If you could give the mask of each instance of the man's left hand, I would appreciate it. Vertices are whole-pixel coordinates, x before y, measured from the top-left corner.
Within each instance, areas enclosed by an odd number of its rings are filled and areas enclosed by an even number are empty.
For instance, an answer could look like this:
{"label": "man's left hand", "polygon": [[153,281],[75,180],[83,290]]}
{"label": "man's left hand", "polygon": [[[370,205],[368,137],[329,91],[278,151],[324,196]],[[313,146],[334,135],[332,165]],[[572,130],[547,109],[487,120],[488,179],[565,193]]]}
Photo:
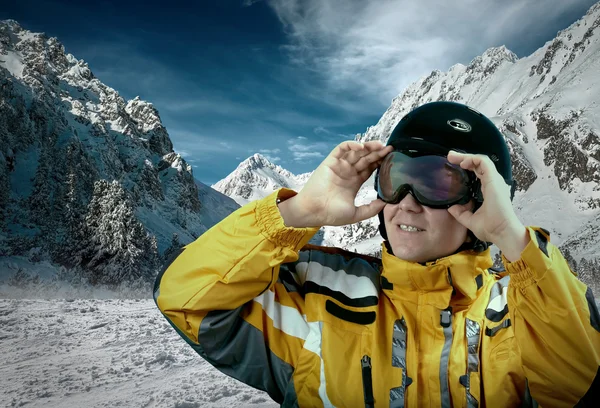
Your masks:
{"label": "man's left hand", "polygon": [[474,172],[481,183],[481,188],[484,199],[482,206],[473,214],[469,209],[469,204],[461,205],[455,205],[449,208],[448,212],[464,226],[473,232],[480,240],[495,243],[500,249],[507,248],[515,244],[515,239],[521,243],[523,242],[523,232],[527,233],[526,229],[515,214],[510,197],[511,186],[507,185],[503,178],[499,173],[491,159],[487,155],[477,154],[468,154],[450,151],[447,158],[450,163],[458,165],[462,168]]}

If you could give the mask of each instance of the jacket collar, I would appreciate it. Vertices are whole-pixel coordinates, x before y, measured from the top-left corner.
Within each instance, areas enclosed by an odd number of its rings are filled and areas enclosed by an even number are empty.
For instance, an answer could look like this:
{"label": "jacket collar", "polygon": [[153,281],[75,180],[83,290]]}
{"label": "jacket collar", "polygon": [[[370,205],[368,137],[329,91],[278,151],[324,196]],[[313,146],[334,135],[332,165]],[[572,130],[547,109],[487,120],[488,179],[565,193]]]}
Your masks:
{"label": "jacket collar", "polygon": [[464,305],[470,304],[477,298],[480,288],[484,286],[490,275],[487,269],[493,265],[489,248],[482,252],[476,252],[472,250],[466,250],[432,261],[424,263],[419,263],[403,260],[389,253],[386,240],[382,244],[382,288],[388,296],[407,299],[419,294],[425,294],[428,302],[443,310],[450,305],[460,304]]}

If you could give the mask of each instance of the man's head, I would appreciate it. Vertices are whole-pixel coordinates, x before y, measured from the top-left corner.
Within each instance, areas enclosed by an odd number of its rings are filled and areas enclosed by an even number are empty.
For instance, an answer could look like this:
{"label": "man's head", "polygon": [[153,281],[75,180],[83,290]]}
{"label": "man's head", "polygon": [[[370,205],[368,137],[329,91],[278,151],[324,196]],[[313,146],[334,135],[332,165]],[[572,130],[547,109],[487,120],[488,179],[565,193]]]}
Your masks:
{"label": "man's head", "polygon": [[[482,114],[465,105],[452,102],[433,102],[418,107],[403,117],[394,129],[386,144],[394,146],[394,151],[388,154],[377,171],[375,186],[379,198],[388,203],[379,214],[380,225],[379,229],[383,238],[388,240],[393,253],[400,258],[420,262],[437,259],[465,249],[484,250],[489,244],[480,241],[469,231],[454,219],[447,209],[453,205],[469,203],[473,212],[480,207],[483,200],[478,181],[474,174],[448,162],[447,157],[449,149],[474,154],[484,154],[490,157],[506,182],[513,185],[513,196],[515,184],[512,179],[512,163],[504,137],[490,120]],[[425,230],[421,232],[403,232],[398,225],[407,223]]]}

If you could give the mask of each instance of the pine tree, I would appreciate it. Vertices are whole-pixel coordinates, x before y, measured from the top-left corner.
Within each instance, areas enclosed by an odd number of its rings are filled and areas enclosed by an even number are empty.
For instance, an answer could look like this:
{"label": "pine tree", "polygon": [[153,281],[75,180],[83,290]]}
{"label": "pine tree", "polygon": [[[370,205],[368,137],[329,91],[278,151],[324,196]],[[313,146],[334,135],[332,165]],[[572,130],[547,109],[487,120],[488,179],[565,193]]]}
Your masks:
{"label": "pine tree", "polygon": [[88,208],[82,227],[82,237],[86,240],[78,254],[78,264],[87,271],[87,277],[91,284],[117,285],[121,283],[138,279],[150,279],[155,273],[158,266],[158,252],[155,238],[148,235],[144,227],[135,217],[130,200],[125,191],[117,181],[109,182],[105,180],[98,180],[94,186],[94,192]]}
{"label": "pine tree", "polygon": [[43,146],[41,150],[40,157],[34,179],[34,184],[33,191],[28,201],[31,214],[31,219],[36,223],[42,225],[46,225],[51,216],[51,212],[50,199],[55,186],[51,181],[52,165],[52,155],[49,147]]}
{"label": "pine tree", "polygon": [[19,267],[17,271],[8,279],[7,284],[10,286],[23,288],[30,284],[32,280],[32,276],[26,272],[23,268]]}
{"label": "pine tree", "polygon": [[578,278],[591,289],[596,296],[600,295],[600,263],[597,259],[587,260],[586,258],[582,258],[578,265]]}
{"label": "pine tree", "polygon": [[4,228],[4,224],[5,218],[8,212],[7,208],[9,203],[10,183],[8,173],[8,164],[2,166],[2,161],[0,161],[0,230]]}
{"label": "pine tree", "polygon": [[77,139],[72,139],[66,149],[64,187],[61,191],[64,197],[61,199],[63,207],[61,211],[61,222],[64,239],[59,239],[59,245],[54,252],[53,257],[56,261],[65,266],[72,267],[77,264],[75,260],[79,251],[87,240],[82,225],[86,211],[86,204],[90,201],[94,187],[94,182],[98,177],[97,171],[91,164],[80,143]]}
{"label": "pine tree", "polygon": [[[163,254],[163,264],[172,261],[173,256],[179,252],[182,245],[179,240],[178,234],[177,233],[173,233],[171,243],[169,247],[167,248]],[[163,266],[167,266],[166,264]]]}
{"label": "pine tree", "polygon": [[569,265],[572,271],[577,273],[578,267],[576,260],[575,260],[571,254],[569,249],[567,248],[560,248],[560,250],[563,255],[563,256]]}
{"label": "pine tree", "polygon": [[588,277],[589,282],[588,286],[592,289],[593,293],[597,296],[600,295],[600,261],[595,259],[590,262],[589,279]]}
{"label": "pine tree", "polygon": [[590,265],[589,261],[585,258],[582,258],[578,265],[577,273],[580,280],[587,285],[589,285],[590,281]]}

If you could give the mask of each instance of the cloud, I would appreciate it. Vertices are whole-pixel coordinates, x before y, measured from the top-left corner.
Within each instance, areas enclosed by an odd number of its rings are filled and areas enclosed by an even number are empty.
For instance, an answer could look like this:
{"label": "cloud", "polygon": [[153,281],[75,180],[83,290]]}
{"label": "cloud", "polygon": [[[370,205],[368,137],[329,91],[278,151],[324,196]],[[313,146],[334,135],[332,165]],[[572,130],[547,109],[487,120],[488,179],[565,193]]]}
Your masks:
{"label": "cloud", "polygon": [[352,134],[345,134],[333,132],[321,126],[320,126],[313,128],[313,132],[317,135],[330,137],[339,140],[340,142],[343,140],[354,140],[356,135]]}
{"label": "cloud", "polygon": [[416,2],[405,0],[270,0],[269,4],[275,12],[287,33],[289,43],[285,48],[291,61],[308,67],[324,76],[330,89],[334,91],[352,90],[355,95],[362,94],[368,101],[377,101],[386,105],[408,85],[434,69],[446,70],[457,62],[467,63],[490,47],[508,44],[523,44],[533,35],[558,19],[568,10],[587,2],[592,3],[588,0],[548,0],[543,2],[535,0],[511,0],[480,3],[473,0],[447,2],[436,0],[423,0]]}
{"label": "cloud", "polygon": [[169,133],[174,145],[174,150],[189,161],[189,157],[195,158],[200,157],[235,154],[239,154],[242,149],[236,143],[224,142],[222,137],[216,136],[212,137],[190,130],[182,128],[170,128]]}
{"label": "cloud", "polygon": [[166,86],[173,87],[173,83],[179,83],[183,88],[190,85],[182,80],[178,72],[159,58],[153,55],[142,52],[143,46],[143,39],[128,35],[113,32],[111,33],[103,33],[102,39],[94,41],[85,40],[80,44],[75,45],[76,50],[66,49],[67,54],[73,52],[76,58],[84,58],[88,62],[93,73],[97,78],[108,86],[115,88],[121,93],[133,93],[133,95],[148,94],[154,89]]}
{"label": "cloud", "polygon": [[295,152],[294,155],[294,161],[299,161],[301,162],[305,160],[305,159],[324,158],[324,155],[318,152]]}
{"label": "cloud", "polygon": [[[284,101],[280,101],[275,97],[263,100],[260,104],[244,101],[235,100],[236,96],[226,93],[230,91],[216,90],[211,90],[207,92],[197,91],[194,96],[190,91],[186,92],[186,97],[182,98],[178,95],[158,95],[151,100],[161,113],[184,115],[204,115],[242,118],[249,121],[259,121],[263,123],[269,123],[286,126],[314,126],[319,125],[338,126],[347,123],[346,118],[326,117],[302,110],[294,110],[282,106]],[[337,104],[332,98],[328,101],[319,98],[320,102],[334,105],[342,111],[346,109],[355,114],[362,110],[364,114],[364,107]],[[303,88],[304,96],[308,98],[315,99],[309,92],[309,88]],[[191,84],[188,89],[194,88]]]}
{"label": "cloud", "polygon": [[242,6],[245,7],[249,7],[263,0],[243,0]]}
{"label": "cloud", "polygon": [[308,159],[323,158],[325,157],[325,151],[327,155],[332,148],[329,143],[321,142],[309,142],[307,138],[299,135],[298,137],[288,140],[288,150],[292,152],[293,160],[299,162],[303,162]]}
{"label": "cloud", "polygon": [[[174,149],[174,151],[178,154],[183,157],[189,156],[191,154],[188,151],[184,150]],[[195,160],[191,160],[189,161],[193,161]]]}
{"label": "cloud", "polygon": [[[260,149],[248,148],[247,151],[249,155],[255,155],[253,154],[258,153],[260,154],[270,161],[274,163],[278,162],[282,160],[281,157],[275,155],[281,152],[281,150],[277,148],[275,149]],[[239,160],[239,156],[235,158]]]}
{"label": "cloud", "polygon": [[277,163],[277,162],[281,161],[281,158],[277,156],[278,157],[274,157],[269,155],[264,155],[269,161],[273,163]]}
{"label": "cloud", "polygon": [[222,95],[220,91],[212,91],[209,96],[200,95],[187,99],[183,99],[176,95],[163,96],[155,99],[155,105],[160,107],[161,111],[173,112],[181,114],[207,114],[229,116],[245,115],[250,116],[262,113],[261,109],[239,102],[231,100],[233,96]]}

